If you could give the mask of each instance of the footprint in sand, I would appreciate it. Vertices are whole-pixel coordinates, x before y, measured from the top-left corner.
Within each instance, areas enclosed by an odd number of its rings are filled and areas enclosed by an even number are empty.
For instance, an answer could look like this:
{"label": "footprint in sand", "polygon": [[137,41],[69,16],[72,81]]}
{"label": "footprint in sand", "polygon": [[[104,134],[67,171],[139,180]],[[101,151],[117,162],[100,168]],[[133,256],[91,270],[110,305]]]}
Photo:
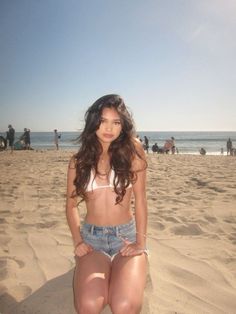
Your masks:
{"label": "footprint in sand", "polygon": [[0,224],[4,224],[8,222],[7,221],[5,218],[0,218]]}
{"label": "footprint in sand", "polygon": [[7,265],[7,261],[6,260],[1,258],[0,261],[0,281],[1,281],[7,278],[8,277],[6,269]]}
{"label": "footprint in sand", "polygon": [[227,191],[226,190],[213,186],[209,186],[208,188],[214,191],[219,193],[223,193]]}
{"label": "footprint in sand", "polygon": [[215,217],[207,215],[205,215],[204,218],[208,221],[212,223],[217,223],[217,219]]}
{"label": "footprint in sand", "polygon": [[33,227],[34,229],[35,225],[36,224],[30,223],[32,224],[21,223],[19,223],[15,225],[15,228],[21,232],[25,233],[25,229],[26,230],[31,227]]}
{"label": "footprint in sand", "polygon": [[228,238],[234,246],[235,244],[236,246],[236,233],[234,232],[229,235],[231,236],[228,236]]}
{"label": "footprint in sand", "polygon": [[7,245],[12,239],[10,236],[4,235],[1,234],[0,237],[0,244],[1,248]]}
{"label": "footprint in sand", "polygon": [[157,197],[153,197],[153,196],[148,199],[150,200],[151,199],[153,201],[157,201]]}
{"label": "footprint in sand", "polygon": [[15,273],[16,269],[21,268],[22,268],[26,265],[25,264],[23,261],[16,259],[13,257],[6,257],[2,256],[0,260],[0,281],[1,281],[9,277],[9,274],[14,273]]}
{"label": "footprint in sand", "polygon": [[161,231],[165,229],[165,225],[159,222],[155,222],[151,221],[150,220],[149,225],[156,230],[160,230]]}
{"label": "footprint in sand", "polygon": [[46,228],[50,228],[58,224],[58,221],[49,221],[51,222],[37,223],[35,226],[40,229],[43,228],[43,229]]}
{"label": "footprint in sand", "polygon": [[179,221],[175,218],[170,216],[168,217],[163,217],[164,220],[170,222],[176,223],[180,223],[180,221]]}
{"label": "footprint in sand", "polygon": [[186,235],[195,236],[200,235],[204,233],[201,228],[200,228],[198,224],[190,224],[188,225],[183,225],[177,226],[170,228],[170,231],[176,235]]}
{"label": "footprint in sand", "polygon": [[187,218],[182,216],[178,216],[178,217],[182,222],[187,223],[188,221],[188,219]]}
{"label": "footprint in sand", "polygon": [[[17,296],[21,299],[24,299],[30,295],[31,295],[32,291],[32,289],[28,286],[21,284],[18,287],[18,285],[14,287],[11,288],[11,290],[13,293],[14,294],[19,295]],[[23,311],[22,313],[24,313]]]}
{"label": "footprint in sand", "polygon": [[195,178],[191,178],[191,182],[192,181],[196,183],[198,187],[206,187],[208,184],[208,182],[200,180],[200,179]]}
{"label": "footprint in sand", "polygon": [[236,222],[234,217],[230,217],[225,219],[224,218],[224,222],[231,224],[234,224]]}

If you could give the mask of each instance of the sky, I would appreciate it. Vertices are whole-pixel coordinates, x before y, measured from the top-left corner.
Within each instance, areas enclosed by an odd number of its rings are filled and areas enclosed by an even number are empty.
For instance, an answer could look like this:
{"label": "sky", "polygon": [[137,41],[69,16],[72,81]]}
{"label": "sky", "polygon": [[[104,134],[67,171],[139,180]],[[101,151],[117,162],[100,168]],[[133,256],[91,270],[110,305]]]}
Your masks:
{"label": "sky", "polygon": [[61,131],[76,131],[82,129],[85,110],[98,98],[106,94],[116,93],[121,95],[132,114],[138,131],[236,131],[236,0],[79,0],[0,0],[0,132],[6,132],[8,124],[12,124],[16,131],[22,131],[25,127],[35,131],[51,131],[56,128]]}

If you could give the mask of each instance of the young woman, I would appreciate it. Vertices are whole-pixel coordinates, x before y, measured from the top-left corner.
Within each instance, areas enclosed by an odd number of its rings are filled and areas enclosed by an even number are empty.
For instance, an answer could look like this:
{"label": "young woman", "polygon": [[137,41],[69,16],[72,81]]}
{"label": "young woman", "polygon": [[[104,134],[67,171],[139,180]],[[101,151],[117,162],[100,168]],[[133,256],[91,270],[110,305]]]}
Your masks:
{"label": "young woman", "polygon": [[[68,169],[67,202],[66,210],[68,223],[72,234],[75,249],[76,263],[74,278],[74,294],[75,306],[77,313],[82,314],[100,313],[107,303],[114,314],[127,313],[132,314],[140,313],[146,277],[147,258],[146,253],[146,241],[147,207],[145,190],[146,176],[146,165],[145,155],[141,143],[135,138],[133,122],[122,98],[117,95],[107,95],[98,99],[87,111],[85,115],[85,127],[79,138],[80,146],[78,153],[71,159]],[[76,205],[78,201],[85,201],[87,213],[82,227]],[[132,194],[134,198],[135,209],[133,214],[131,206]]]}

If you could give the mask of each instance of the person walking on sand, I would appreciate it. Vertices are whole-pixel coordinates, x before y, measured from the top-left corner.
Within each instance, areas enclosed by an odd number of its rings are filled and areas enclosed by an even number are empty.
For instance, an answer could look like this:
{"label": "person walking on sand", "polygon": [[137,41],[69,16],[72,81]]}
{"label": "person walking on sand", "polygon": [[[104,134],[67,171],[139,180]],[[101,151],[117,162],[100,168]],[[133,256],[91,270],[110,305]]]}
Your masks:
{"label": "person walking on sand", "polygon": [[[78,314],[99,313],[108,303],[113,313],[140,313],[146,279],[147,261],[146,239],[147,217],[147,205],[145,188],[147,163],[145,159],[145,153],[140,142],[135,138],[133,122],[123,100],[119,95],[111,94],[102,97],[95,101],[93,105],[89,107],[85,115],[85,126],[78,140],[80,145],[79,151],[71,159],[68,166],[67,189],[67,198],[66,213],[74,244],[74,250],[76,263],[73,282],[74,286],[74,298],[75,308]],[[87,211],[83,225],[81,227],[79,214],[77,210],[77,200],[79,205],[82,201],[85,201]],[[131,207],[131,198],[133,193],[135,200],[135,210],[133,214]]]}
{"label": "person walking on sand", "polygon": [[146,151],[148,155],[149,152],[149,140],[146,135],[145,137],[144,135],[144,148]]}
{"label": "person walking on sand", "polygon": [[171,145],[172,143],[171,149],[171,153],[174,154],[175,154],[176,150],[175,142],[175,138],[173,137],[171,137]]}
{"label": "person walking on sand", "polygon": [[30,137],[30,130],[26,128],[24,128],[24,132],[22,136],[21,137],[22,141],[23,139],[24,144],[24,148],[27,150],[31,149],[30,148],[30,142],[31,144]]}
{"label": "person walking on sand", "polygon": [[232,146],[232,142],[230,138],[227,140],[226,146],[227,148],[227,155],[231,155],[233,153],[231,153],[233,145]]}
{"label": "person walking on sand", "polygon": [[59,148],[59,140],[61,136],[60,134],[59,136],[57,129],[54,129],[54,142],[56,146],[57,151]]}
{"label": "person walking on sand", "polygon": [[13,153],[14,147],[15,133],[15,129],[11,126],[13,125],[9,124],[8,127],[7,138],[9,144],[8,145],[11,149],[11,153]]}

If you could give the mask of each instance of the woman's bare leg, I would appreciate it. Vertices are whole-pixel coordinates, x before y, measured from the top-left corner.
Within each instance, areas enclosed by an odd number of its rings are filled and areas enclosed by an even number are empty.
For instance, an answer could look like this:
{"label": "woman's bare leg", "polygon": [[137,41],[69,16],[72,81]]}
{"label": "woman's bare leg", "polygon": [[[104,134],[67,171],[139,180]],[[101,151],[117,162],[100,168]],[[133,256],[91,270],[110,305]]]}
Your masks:
{"label": "woman's bare leg", "polygon": [[97,314],[101,312],[103,308],[108,302],[108,288],[111,265],[111,261],[107,256],[101,253],[94,251],[86,255],[77,259],[77,261],[74,276],[74,298],[75,306],[77,313],[82,314]]}
{"label": "woman's bare leg", "polygon": [[138,256],[128,257],[124,257],[120,255],[117,255],[112,263],[111,275],[109,291],[109,303],[111,307],[113,314],[125,314],[123,313],[135,314],[140,313],[142,305],[143,298],[143,294],[146,282],[147,264],[147,256],[144,254]]}

